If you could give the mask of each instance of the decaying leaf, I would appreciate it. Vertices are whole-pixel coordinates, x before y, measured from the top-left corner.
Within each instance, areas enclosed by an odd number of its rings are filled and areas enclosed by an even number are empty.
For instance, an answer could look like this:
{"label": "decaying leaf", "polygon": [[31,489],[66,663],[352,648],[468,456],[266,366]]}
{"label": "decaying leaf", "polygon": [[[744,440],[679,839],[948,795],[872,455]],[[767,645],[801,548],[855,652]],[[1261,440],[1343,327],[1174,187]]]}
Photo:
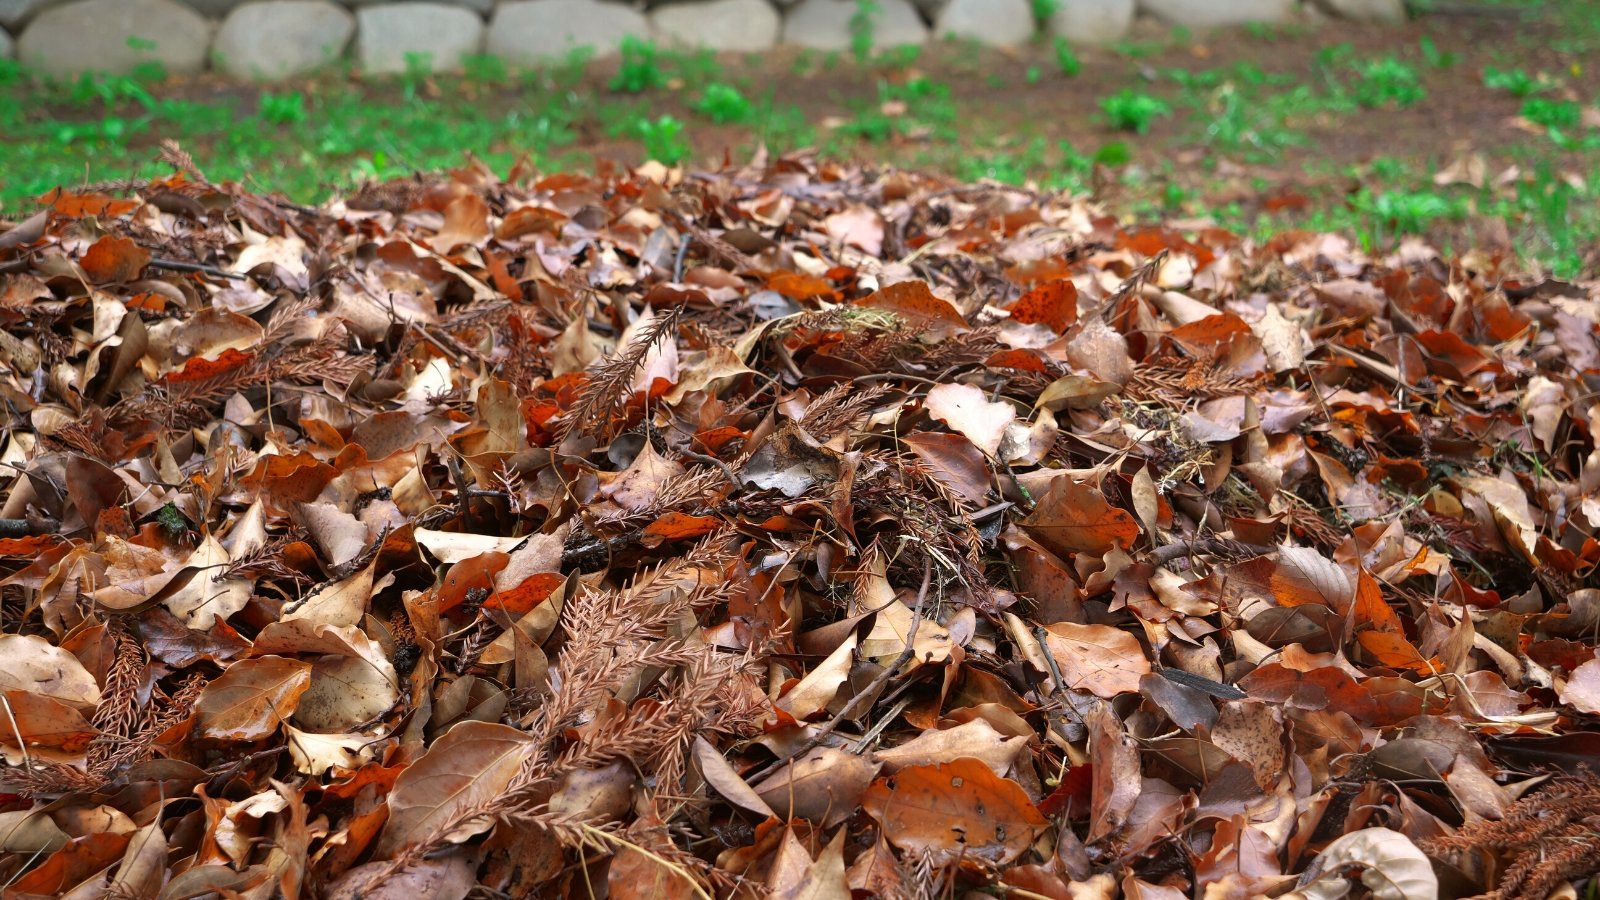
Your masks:
{"label": "decaying leaf", "polygon": [[[53,190],[0,234],[0,383],[11,418],[0,437],[0,819],[6,883],[17,896],[623,897],[1004,895],[1061,898],[1498,894],[1543,900],[1565,881],[1582,895],[1600,875],[1592,718],[1600,714],[1600,404],[1600,281],[1527,275],[1515,245],[1449,257],[1412,238],[1365,252],[1345,236],[1292,231],[1245,239],[1203,222],[1126,222],[1086,197],[773,152],[711,171],[600,161],[588,172],[495,171],[481,162],[368,186],[314,208],[251,194],[167,145],[176,174],[111,195]],[[889,72],[883,116],[905,117],[924,86]]]}

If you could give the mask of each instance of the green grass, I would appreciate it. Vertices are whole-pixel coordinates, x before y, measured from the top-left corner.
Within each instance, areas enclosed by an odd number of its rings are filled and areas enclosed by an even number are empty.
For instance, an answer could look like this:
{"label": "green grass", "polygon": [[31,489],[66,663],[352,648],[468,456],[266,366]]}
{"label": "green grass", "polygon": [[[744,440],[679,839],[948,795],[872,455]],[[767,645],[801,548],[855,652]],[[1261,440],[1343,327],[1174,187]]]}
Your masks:
{"label": "green grass", "polygon": [[[1600,101],[1576,91],[1578,64],[1555,63],[1553,78],[1510,51],[1475,75],[1453,70],[1453,53],[1425,41],[1367,57],[1341,43],[1310,53],[1309,75],[1270,70],[1250,62],[1158,70],[1154,59],[1179,60],[1189,36],[1175,33],[1171,40],[1079,52],[1062,41],[1037,43],[1025,63],[1004,70],[968,41],[871,53],[799,53],[776,74],[763,59],[739,63],[630,40],[617,59],[596,66],[583,51],[546,67],[516,71],[494,56],[471,56],[457,77],[414,70],[392,79],[363,80],[338,70],[291,86],[218,92],[165,84],[154,66],[128,76],[55,80],[34,78],[13,63],[0,64],[0,217],[13,219],[50,188],[167,173],[154,159],[159,141],[170,137],[192,151],[208,175],[312,203],[366,181],[454,167],[470,152],[502,173],[524,155],[545,170],[589,164],[591,147],[635,161],[737,158],[761,145],[776,153],[807,145],[830,155],[939,169],[956,176],[1098,195],[1122,218],[1206,218],[1259,237],[1297,226],[1341,231],[1378,253],[1411,233],[1462,251],[1484,219],[1502,219],[1525,260],[1561,276],[1580,274],[1600,240],[1600,134],[1585,111]],[[1432,174],[1447,162],[1403,148],[1344,171],[1317,164],[1316,137],[1367,115],[1391,114],[1428,101],[1426,86],[1454,78],[1488,98],[1501,91],[1520,98],[1520,115],[1544,133],[1506,132],[1515,145],[1498,150],[1491,173],[1515,163],[1523,176],[1501,185],[1435,187]],[[1006,119],[1004,105],[965,104],[966,93],[1060,90],[1055,74],[1090,85],[1107,65],[1132,73],[1066,129],[1048,118]],[[847,85],[828,101],[780,102],[790,84],[806,77]],[[1261,200],[1285,183],[1307,182],[1304,204],[1271,207]]]}

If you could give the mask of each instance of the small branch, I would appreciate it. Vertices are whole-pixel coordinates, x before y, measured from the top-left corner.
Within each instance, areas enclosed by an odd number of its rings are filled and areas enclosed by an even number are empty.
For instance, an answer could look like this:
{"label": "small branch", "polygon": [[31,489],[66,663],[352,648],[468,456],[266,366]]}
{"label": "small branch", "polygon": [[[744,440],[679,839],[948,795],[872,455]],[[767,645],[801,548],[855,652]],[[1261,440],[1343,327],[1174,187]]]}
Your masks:
{"label": "small branch", "polygon": [[152,258],[147,265],[151,267],[183,272],[190,272],[234,280],[247,280],[247,275],[231,272],[207,265],[160,258]]}
{"label": "small branch", "polygon": [[0,518],[0,538],[18,538],[44,534],[60,533],[60,522],[54,519],[40,518]]}
{"label": "small branch", "polygon": [[757,784],[793,759],[802,757],[818,746],[844,722],[860,712],[858,707],[876,697],[878,693],[894,675],[914,654],[914,643],[922,618],[922,614],[932,581],[932,559],[926,559],[923,578],[912,614],[912,620],[906,639],[906,645],[893,663],[878,674],[864,690],[857,692],[840,712],[831,719],[810,739],[797,750],[783,755],[747,781]]}
{"label": "small branch", "polygon": [[1220,538],[1204,538],[1190,541],[1178,541],[1152,550],[1146,558],[1153,565],[1160,566],[1177,559],[1192,555],[1221,553],[1244,556],[1260,556],[1276,551],[1277,547],[1252,544]]}

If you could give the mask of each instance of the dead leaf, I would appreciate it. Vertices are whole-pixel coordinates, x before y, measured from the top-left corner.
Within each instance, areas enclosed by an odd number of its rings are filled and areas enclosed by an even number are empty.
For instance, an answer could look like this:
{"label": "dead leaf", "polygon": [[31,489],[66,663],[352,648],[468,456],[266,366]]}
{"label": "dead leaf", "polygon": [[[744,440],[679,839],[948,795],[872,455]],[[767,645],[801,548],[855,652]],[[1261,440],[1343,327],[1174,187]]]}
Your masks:
{"label": "dead leaf", "polygon": [[1103,554],[1113,549],[1129,550],[1139,535],[1139,528],[1132,515],[1109,504],[1098,489],[1063,474],[1054,479],[1044,497],[1040,498],[1033,513],[1021,522],[1023,527],[1050,550],[1064,556],[1079,552]]}
{"label": "dead leaf", "polygon": [[961,759],[950,763],[908,767],[873,783],[862,803],[862,808],[880,823],[888,840],[901,849],[947,859],[969,855],[1001,865],[1020,856],[1049,824],[1016,782],[997,776],[979,760]]}
{"label": "dead leaf", "polygon": [[401,773],[388,797],[389,819],[377,843],[377,853],[384,858],[443,827],[447,829],[439,839],[456,844],[488,828],[490,822],[479,820],[459,821],[460,813],[482,807],[487,810],[511,782],[532,749],[533,738],[526,733],[497,723],[466,721],[452,727],[430,747],[428,752]]}
{"label": "dead leaf", "polygon": [[1140,679],[1152,671],[1151,665],[1137,638],[1127,632],[1104,625],[1078,625],[1067,621],[1046,626],[1048,649],[1059,667],[1067,689],[1087,691],[1108,699],[1122,693],[1133,693],[1139,690]]}
{"label": "dead leaf", "polygon": [[271,736],[292,714],[311,683],[312,664],[277,656],[264,656],[240,661],[230,666],[218,679],[207,684],[196,703],[197,734],[217,740],[256,741]]}

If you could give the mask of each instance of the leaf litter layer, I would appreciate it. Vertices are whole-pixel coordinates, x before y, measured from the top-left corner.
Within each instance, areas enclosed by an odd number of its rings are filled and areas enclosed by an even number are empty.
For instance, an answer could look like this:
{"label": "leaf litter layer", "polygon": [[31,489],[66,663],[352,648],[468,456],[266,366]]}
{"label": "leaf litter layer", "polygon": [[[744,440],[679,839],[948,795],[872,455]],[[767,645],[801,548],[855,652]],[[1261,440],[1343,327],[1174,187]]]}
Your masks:
{"label": "leaf litter layer", "polygon": [[934,897],[972,889],[1022,897],[1460,896],[1543,897],[1595,875],[1600,701],[1597,392],[1600,287],[1520,277],[1489,253],[1447,260],[1420,242],[1372,259],[1335,234],[1287,233],[1261,245],[1185,222],[1125,227],[1083,199],[786,157],[710,173],[645,168],[500,179],[482,167],[374,186],[315,210],[212,183],[174,146],[174,175],[123,197],[57,192],[0,235],[0,359],[7,410],[0,532],[4,878],[11,896],[291,896]]}

